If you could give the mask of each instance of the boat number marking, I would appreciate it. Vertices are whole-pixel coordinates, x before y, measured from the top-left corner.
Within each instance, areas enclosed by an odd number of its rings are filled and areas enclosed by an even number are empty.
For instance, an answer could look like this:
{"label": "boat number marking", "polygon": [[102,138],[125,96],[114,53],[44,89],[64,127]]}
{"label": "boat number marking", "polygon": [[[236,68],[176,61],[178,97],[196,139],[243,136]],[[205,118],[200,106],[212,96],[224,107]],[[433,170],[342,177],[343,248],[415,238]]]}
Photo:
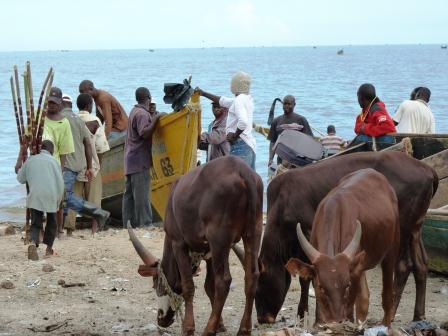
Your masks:
{"label": "boat number marking", "polygon": [[174,169],[172,165],[171,166],[170,158],[168,157],[160,159],[160,162],[163,174],[167,177],[169,176],[173,176],[174,174]]}

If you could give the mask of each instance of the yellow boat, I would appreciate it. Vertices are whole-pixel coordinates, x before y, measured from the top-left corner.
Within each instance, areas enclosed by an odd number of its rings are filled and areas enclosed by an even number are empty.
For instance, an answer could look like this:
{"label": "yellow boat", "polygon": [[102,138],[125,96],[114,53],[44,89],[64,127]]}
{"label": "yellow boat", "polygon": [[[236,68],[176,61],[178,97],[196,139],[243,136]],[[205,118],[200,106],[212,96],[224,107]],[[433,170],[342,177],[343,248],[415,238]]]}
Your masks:
{"label": "yellow boat", "polygon": [[[153,210],[154,220],[164,219],[166,207],[171,186],[175,180],[195,167],[197,163],[197,143],[201,130],[201,110],[199,94],[194,93],[185,107],[179,111],[170,113],[160,118],[158,127],[152,139],[152,146],[153,166],[150,170],[151,180],[151,192],[150,199]],[[103,155],[101,171],[102,172],[103,192],[102,207],[110,212],[113,219],[121,220],[122,204],[122,198],[125,186],[124,165],[124,147],[125,137],[121,137],[110,142],[111,150]]]}

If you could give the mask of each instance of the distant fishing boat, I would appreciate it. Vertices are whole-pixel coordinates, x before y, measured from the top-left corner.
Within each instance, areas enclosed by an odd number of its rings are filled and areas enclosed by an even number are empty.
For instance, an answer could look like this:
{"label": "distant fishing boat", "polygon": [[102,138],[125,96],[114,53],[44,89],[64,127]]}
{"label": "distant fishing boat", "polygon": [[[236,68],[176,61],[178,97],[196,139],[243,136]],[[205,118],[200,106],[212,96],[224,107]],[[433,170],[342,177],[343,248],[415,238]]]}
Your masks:
{"label": "distant fishing boat", "polygon": [[441,49],[447,49],[448,46],[446,45],[441,45]]}
{"label": "distant fishing boat", "polygon": [[155,52],[155,50],[153,49],[148,49],[149,52]]}
{"label": "distant fishing boat", "polygon": [[344,50],[342,49],[341,49],[337,51],[337,55],[343,55],[344,54]]}

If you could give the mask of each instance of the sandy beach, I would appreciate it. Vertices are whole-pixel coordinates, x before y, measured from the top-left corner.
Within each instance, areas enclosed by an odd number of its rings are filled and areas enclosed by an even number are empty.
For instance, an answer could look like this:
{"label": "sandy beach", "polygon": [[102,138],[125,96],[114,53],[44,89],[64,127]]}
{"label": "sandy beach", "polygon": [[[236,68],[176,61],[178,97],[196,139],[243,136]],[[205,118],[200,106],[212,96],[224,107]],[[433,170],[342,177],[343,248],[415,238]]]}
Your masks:
{"label": "sandy beach", "polygon": [[[21,240],[21,234],[0,237],[0,282],[8,280],[15,286],[11,289],[0,288],[0,335],[38,335],[44,332],[59,335],[102,335],[117,334],[140,335],[180,335],[180,321],[176,321],[169,329],[160,329],[156,326],[157,300],[151,279],[140,277],[136,270],[140,262],[130,242],[126,231],[111,229],[93,236],[89,230],[76,231],[73,238],[56,240],[55,247],[58,255],[48,259],[43,258],[44,247],[40,246],[40,260],[35,262],[26,260],[26,247]],[[244,303],[243,282],[244,273],[238,259],[231,253],[232,286],[223,313],[223,319],[228,331],[220,335],[235,335],[242,315]],[[428,320],[439,324],[448,319],[448,278],[431,275],[428,279],[426,312]],[[255,313],[253,319],[255,327],[253,334],[258,335],[267,330],[277,330],[281,327],[294,324],[299,294],[299,283],[295,278],[275,325],[267,327],[257,325]],[[195,302],[196,334],[201,334],[211,310],[203,285],[205,277],[205,264],[201,264],[203,271],[195,280],[196,287]],[[369,319],[376,321],[382,319],[381,296],[381,272],[377,269],[368,273],[371,296]],[[415,294],[412,276],[405,290],[394,325],[401,326],[408,324],[412,317]],[[157,256],[161,257],[164,233],[158,228],[149,231],[137,230],[137,235]],[[311,317],[314,313],[315,300],[311,299]],[[74,284],[79,286],[69,287],[61,286],[65,281],[65,286]],[[49,273],[42,269],[51,268]]]}

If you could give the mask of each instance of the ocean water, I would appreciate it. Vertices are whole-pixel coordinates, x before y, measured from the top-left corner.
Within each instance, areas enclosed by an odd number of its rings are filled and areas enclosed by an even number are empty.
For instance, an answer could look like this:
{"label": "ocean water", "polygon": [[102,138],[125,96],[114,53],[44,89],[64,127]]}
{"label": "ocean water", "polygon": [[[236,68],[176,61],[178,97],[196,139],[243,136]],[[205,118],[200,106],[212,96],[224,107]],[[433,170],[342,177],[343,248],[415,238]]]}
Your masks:
{"label": "ocean water", "polygon": [[[170,106],[163,104],[163,84],[167,82],[179,82],[191,75],[193,85],[219,95],[230,95],[230,76],[240,69],[252,76],[252,92],[255,102],[254,122],[265,126],[272,99],[289,94],[296,96],[296,112],[304,115],[313,127],[325,132],[327,124],[335,124],[338,134],[348,139],[353,138],[354,120],[360,109],[357,102],[356,92],[359,85],[366,82],[374,83],[378,95],[384,102],[392,115],[401,101],[408,98],[412,89],[417,86],[427,86],[432,90],[431,106],[436,119],[437,133],[448,133],[448,52],[437,45],[410,45],[405,46],[345,46],[343,56],[335,55],[339,47],[239,48],[182,49],[148,50],[10,52],[0,54],[0,220],[22,220],[25,201],[25,190],[15,179],[14,166],[18,150],[18,140],[11,98],[9,78],[16,63],[23,72],[25,61],[31,61],[35,102],[39,96],[41,85],[50,66],[55,70],[54,84],[76,99],[80,82],[85,79],[91,79],[98,88],[105,89],[117,97],[128,112],[134,104],[134,90],[140,86],[147,86],[158,104],[158,111],[170,112]],[[268,143],[262,136],[257,134],[257,172],[266,180],[267,171]],[[202,99],[203,115],[202,123],[204,130],[213,118],[209,101]],[[281,106],[277,106],[276,115],[282,114]]]}

